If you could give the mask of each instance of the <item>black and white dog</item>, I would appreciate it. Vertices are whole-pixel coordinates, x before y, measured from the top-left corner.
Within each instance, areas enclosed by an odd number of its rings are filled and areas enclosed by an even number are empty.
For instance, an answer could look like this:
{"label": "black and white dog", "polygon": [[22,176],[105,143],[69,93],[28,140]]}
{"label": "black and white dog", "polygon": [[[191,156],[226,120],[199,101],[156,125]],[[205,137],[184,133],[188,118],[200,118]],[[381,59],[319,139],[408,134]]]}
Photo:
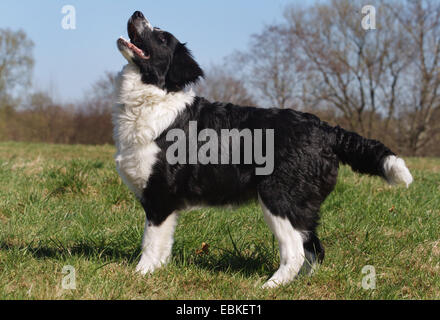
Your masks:
{"label": "black and white dog", "polygon": [[[136,270],[144,274],[152,272],[169,261],[173,242],[173,235],[179,211],[192,206],[238,204],[251,199],[257,199],[261,205],[265,220],[277,238],[280,251],[280,267],[263,287],[273,287],[291,281],[301,269],[321,261],[324,257],[324,249],[316,233],[319,217],[320,206],[333,189],[337,180],[339,162],[348,164],[357,172],[380,176],[392,184],[403,183],[408,186],[412,181],[412,177],[403,160],[378,141],[367,139],[338,127],[333,127],[310,114],[289,110],[255,108],[208,101],[184,89],[203,76],[203,72],[186,47],[170,33],[153,27],[140,11],[136,11],[128,22],[129,41],[121,37],[117,42],[118,48],[128,62],[119,75],[116,87],[116,102],[113,109],[114,137],[117,149],[115,159],[118,172],[126,185],[134,192],[145,210],[146,222],[142,245],[142,255]],[[193,121],[197,123],[197,132],[208,129],[218,132],[224,129],[273,130],[273,169],[271,174],[257,175],[255,170],[262,164],[255,161],[245,163],[170,163],[167,159],[167,150],[173,142],[167,139],[167,133],[174,128],[188,134]],[[269,142],[263,139],[262,144],[263,150]],[[243,145],[239,151],[243,155]]]}

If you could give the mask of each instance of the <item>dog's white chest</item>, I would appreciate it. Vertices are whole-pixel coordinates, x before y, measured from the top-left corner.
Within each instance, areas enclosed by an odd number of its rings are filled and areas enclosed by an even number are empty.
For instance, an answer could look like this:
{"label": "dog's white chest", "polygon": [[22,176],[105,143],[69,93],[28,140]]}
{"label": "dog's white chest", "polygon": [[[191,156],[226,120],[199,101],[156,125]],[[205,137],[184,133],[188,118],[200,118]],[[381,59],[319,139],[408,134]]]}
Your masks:
{"label": "dog's white chest", "polygon": [[142,82],[140,73],[136,66],[128,65],[123,68],[116,81],[115,96],[116,102],[113,107],[112,118],[114,129],[113,136],[117,150],[115,157],[117,170],[126,185],[140,198],[151,174],[160,149],[155,142],[162,132],[170,126],[187,105],[193,102],[194,96],[193,92],[181,92],[169,93],[153,85],[147,85]]}
{"label": "dog's white chest", "polygon": [[156,161],[156,155],[160,150],[156,143],[152,142],[146,145],[130,147],[131,148],[122,148],[118,150],[115,156],[116,168],[123,181],[138,198],[141,198],[143,189],[146,187],[148,180],[152,172],[154,164]]}

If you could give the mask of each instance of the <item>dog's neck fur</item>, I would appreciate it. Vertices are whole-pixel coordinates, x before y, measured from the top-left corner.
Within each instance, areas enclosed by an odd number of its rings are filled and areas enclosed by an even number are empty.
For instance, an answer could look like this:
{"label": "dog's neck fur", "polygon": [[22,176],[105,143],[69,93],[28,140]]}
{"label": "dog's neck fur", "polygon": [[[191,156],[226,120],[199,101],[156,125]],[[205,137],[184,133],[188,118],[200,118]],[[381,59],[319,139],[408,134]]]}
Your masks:
{"label": "dog's neck fur", "polygon": [[194,99],[194,94],[192,90],[188,92],[183,91],[175,92],[168,92],[153,85],[149,85],[142,82],[140,73],[138,67],[132,64],[128,64],[120,72],[116,81],[115,96],[115,104],[113,108],[114,138],[118,147],[127,147],[135,145],[144,145],[150,143],[160,136],[163,131],[172,124],[180,112],[184,110],[186,106],[191,104]]}

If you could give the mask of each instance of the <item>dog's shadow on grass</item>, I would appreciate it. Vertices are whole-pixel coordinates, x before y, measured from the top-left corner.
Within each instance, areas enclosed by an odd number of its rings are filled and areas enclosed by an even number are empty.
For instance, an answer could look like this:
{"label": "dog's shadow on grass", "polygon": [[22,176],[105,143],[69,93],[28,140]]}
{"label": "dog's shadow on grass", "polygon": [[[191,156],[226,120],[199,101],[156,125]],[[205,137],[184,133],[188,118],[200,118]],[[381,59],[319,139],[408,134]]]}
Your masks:
{"label": "dog's shadow on grass", "polygon": [[[102,261],[103,265],[113,262],[123,262],[136,265],[141,255],[141,249],[137,246],[121,248],[116,246],[108,245],[102,245],[85,241],[76,242],[68,246],[55,242],[48,244],[34,243],[30,243],[26,245],[19,245],[10,243],[3,241],[0,245],[1,250],[19,251],[29,254],[34,258],[39,260],[50,259],[56,259],[62,261],[67,261],[72,257],[76,258],[81,257],[94,258]],[[272,258],[263,253],[256,252],[254,256],[244,256],[239,253],[231,252],[218,252],[215,254],[191,254],[187,258],[182,249],[175,249],[173,253],[172,263],[179,268],[196,267],[212,272],[239,273],[246,277],[257,276],[266,276],[275,270]]]}
{"label": "dog's shadow on grass", "polygon": [[276,269],[272,257],[266,254],[266,252],[255,252],[251,255],[241,255],[240,253],[230,252],[218,252],[214,254],[208,253],[194,254],[184,259],[182,250],[179,250],[173,253],[173,263],[182,268],[194,266],[212,272],[237,273],[241,274],[246,277],[257,276],[266,276]]}
{"label": "dog's shadow on grass", "polygon": [[45,259],[49,258],[51,259],[66,260],[70,257],[92,257],[98,259],[102,259],[103,262],[114,261],[125,261],[128,263],[135,263],[140,256],[140,250],[138,247],[132,248],[117,248],[113,246],[105,245],[99,245],[92,243],[79,241],[69,246],[66,246],[60,243],[54,243],[54,245],[40,244],[31,243],[27,245],[17,245],[6,242],[0,242],[0,250],[16,250],[30,254],[36,259]]}

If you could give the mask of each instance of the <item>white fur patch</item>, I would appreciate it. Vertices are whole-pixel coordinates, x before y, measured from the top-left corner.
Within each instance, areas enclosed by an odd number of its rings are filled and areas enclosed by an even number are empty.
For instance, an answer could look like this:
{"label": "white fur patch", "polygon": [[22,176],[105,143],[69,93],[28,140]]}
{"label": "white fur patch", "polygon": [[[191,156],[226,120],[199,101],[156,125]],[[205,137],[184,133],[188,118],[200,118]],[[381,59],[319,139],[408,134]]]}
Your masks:
{"label": "white fur patch", "polygon": [[142,255],[140,261],[136,267],[136,271],[142,274],[151,273],[155,270],[168,262],[171,255],[172,246],[174,241],[173,235],[177,222],[178,217],[176,213],[172,213],[161,225],[157,226],[150,225],[148,221],[146,221],[142,243]]}
{"label": "white fur patch", "polygon": [[404,183],[407,187],[413,182],[413,178],[403,159],[395,156],[389,156],[384,159],[383,165],[385,173],[386,178],[389,183],[393,185],[401,183]]}
{"label": "white fur patch", "polygon": [[116,82],[115,101],[112,112],[112,119],[114,128],[113,135],[116,145],[117,151],[115,158],[117,170],[126,185],[140,198],[156,161],[156,155],[160,150],[154,141],[165,130],[171,125],[181,111],[185,109],[187,104],[192,104],[194,97],[193,92],[176,92],[170,93],[153,85],[147,85],[142,82],[138,67],[132,64],[127,64],[121,72]]}
{"label": "white fur patch", "polygon": [[305,260],[303,241],[303,234],[292,226],[290,222],[287,218],[283,218],[273,215],[264,204],[260,197],[258,197],[264,216],[266,222],[274,234],[279,244],[280,258],[280,267],[268,281],[263,286],[263,288],[272,288],[289,282],[294,279],[300,270]]}

